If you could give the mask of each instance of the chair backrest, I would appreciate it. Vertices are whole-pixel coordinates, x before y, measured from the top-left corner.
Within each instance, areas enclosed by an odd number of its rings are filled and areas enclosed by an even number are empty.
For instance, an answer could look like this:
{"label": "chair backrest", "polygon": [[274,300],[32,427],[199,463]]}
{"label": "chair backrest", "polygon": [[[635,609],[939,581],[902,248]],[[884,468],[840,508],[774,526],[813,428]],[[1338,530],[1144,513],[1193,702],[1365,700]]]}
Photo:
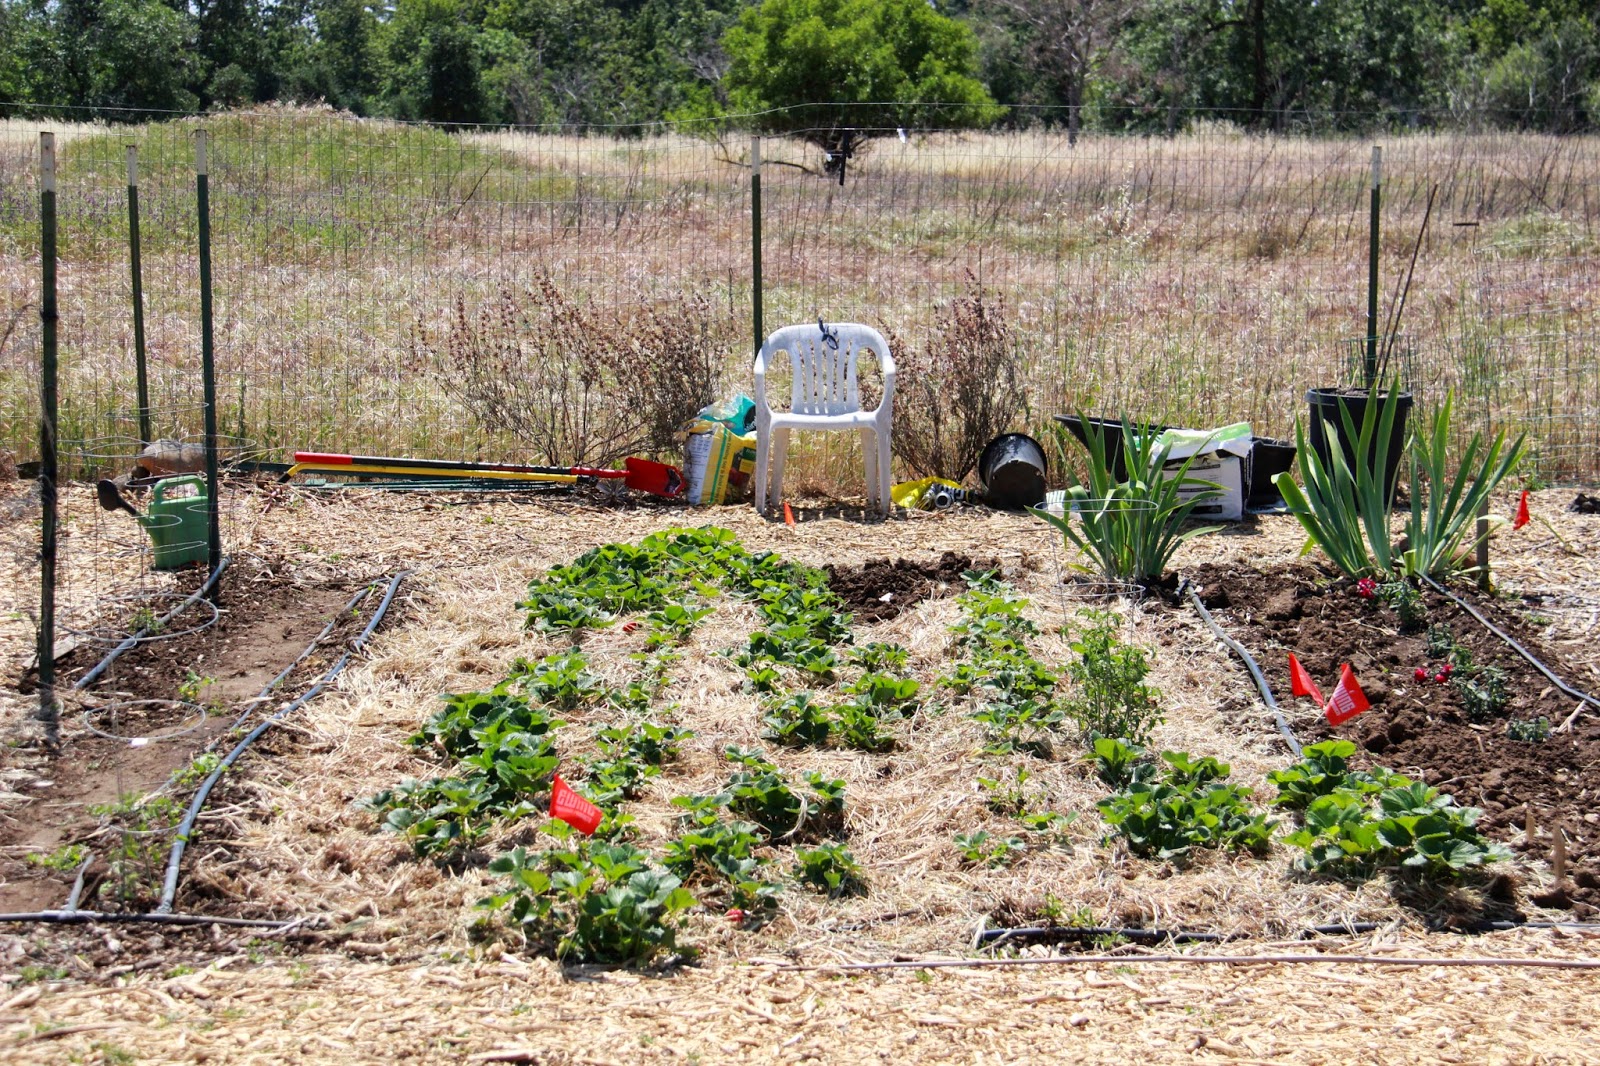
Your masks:
{"label": "chair backrest", "polygon": [[826,335],[818,324],[795,325],[782,328],[771,334],[764,343],[762,351],[769,371],[778,352],[787,353],[792,371],[791,411],[808,415],[835,415],[858,412],[861,408],[857,371],[859,354],[869,348],[881,364],[889,348],[879,331],[857,323],[827,324]]}

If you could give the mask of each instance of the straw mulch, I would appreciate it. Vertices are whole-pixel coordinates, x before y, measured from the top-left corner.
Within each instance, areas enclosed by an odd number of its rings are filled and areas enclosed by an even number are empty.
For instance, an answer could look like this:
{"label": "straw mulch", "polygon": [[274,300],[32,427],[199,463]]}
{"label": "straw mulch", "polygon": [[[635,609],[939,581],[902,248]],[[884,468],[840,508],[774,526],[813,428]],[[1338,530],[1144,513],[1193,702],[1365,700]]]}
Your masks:
{"label": "straw mulch", "polygon": [[[552,1064],[835,1062],[1191,1062],[1341,1064],[1355,1062],[1600,1063],[1599,972],[1470,966],[1417,969],[1351,964],[1229,966],[1128,961],[983,970],[941,969],[858,974],[784,971],[769,965],[719,965],[658,977],[618,971],[562,974],[552,963],[512,958],[386,966],[327,955],[257,966],[234,954],[194,974],[136,976],[114,988],[29,985],[0,1007],[0,1044],[7,1062],[530,1062]],[[1600,955],[1600,938],[1523,931],[1479,940],[1433,938],[1425,942],[1383,937],[1345,949],[1371,954],[1553,959]]]}
{"label": "straw mulch", "polygon": [[[996,1062],[1070,1052],[1097,1062],[1121,1043],[1147,1061],[1215,1055],[1246,1060],[1344,1061],[1381,1054],[1400,1060],[1596,1062],[1581,997],[1600,991],[1592,971],[1136,968],[1130,973],[1043,969],[838,977],[748,967],[749,960],[778,957],[818,964],[962,953],[976,923],[1021,924],[1055,904],[1103,923],[1249,933],[1253,952],[1308,925],[1353,920],[1386,922],[1382,947],[1409,954],[1598,955],[1595,942],[1533,931],[1471,940],[1422,935],[1419,913],[1397,905],[1380,880],[1353,887],[1292,878],[1282,850],[1266,859],[1205,854],[1183,872],[1106,845],[1094,803],[1105,791],[1067,751],[1055,761],[983,757],[968,707],[928,708],[897,728],[902,748],[887,755],[781,749],[772,756],[789,773],[813,768],[847,780],[848,844],[868,877],[868,895],[834,902],[791,888],[764,930],[743,932],[713,913],[697,913],[685,935],[703,962],[667,980],[620,974],[564,981],[549,963],[517,961],[509,933],[473,941],[467,931],[495,880],[478,866],[456,874],[416,860],[355,804],[403,778],[441,772],[402,743],[448,692],[492,686],[516,657],[547,654],[565,643],[525,631],[516,604],[531,578],[603,541],[631,540],[668,525],[712,522],[731,528],[751,551],[769,548],[813,565],[902,556],[928,562],[945,550],[999,558],[1044,630],[1035,652],[1054,665],[1070,653],[1057,627],[1088,606],[1118,611],[1125,638],[1151,648],[1166,717],[1155,743],[1229,761],[1237,781],[1257,787],[1290,758],[1244,672],[1191,615],[1063,590],[1060,542],[1034,519],[979,511],[878,521],[851,507],[800,507],[794,529],[741,508],[611,510],[574,501],[316,493],[276,489],[238,498],[229,551],[313,581],[372,578],[412,568],[396,613],[359,663],[224,781],[186,871],[180,909],[282,917],[329,914],[343,931],[320,942],[345,954],[257,964],[236,956],[214,971],[164,980],[142,970],[125,989],[68,986],[33,1002],[28,984],[0,1014],[25,1041],[8,1059],[50,1061],[104,1041],[148,1058],[301,1061],[412,1057],[455,1061],[503,1046],[527,1052],[520,1061],[599,1062],[697,1054],[705,1061],[836,1060],[843,1040],[852,1057]],[[720,751],[760,743],[759,712],[720,650],[744,639],[756,617],[746,606],[721,601],[675,665],[664,701],[680,705],[671,721],[695,730],[681,758],[632,805],[644,846],[658,849],[673,827],[672,796],[716,790],[729,773]],[[1505,588],[1567,588],[1563,607],[1536,606],[1554,639],[1591,673],[1600,661],[1583,627],[1600,600],[1600,520],[1562,513],[1569,491],[1536,494],[1533,509],[1552,523],[1498,536],[1495,554]],[[985,809],[976,778],[1027,767],[1040,807],[1078,814],[1061,844],[999,869],[963,867],[950,840],[956,832],[1015,833],[1014,823]],[[856,629],[857,640],[900,641],[924,685],[948,668],[955,602],[931,598],[892,620]],[[1187,545],[1178,566],[1225,559],[1259,565],[1295,558],[1303,540],[1292,519],[1252,521]],[[624,679],[641,638],[605,629],[585,639],[591,666],[613,683]],[[570,714],[559,745],[569,758],[586,754],[592,711]],[[40,952],[38,937],[0,941],[6,973]],[[1549,882],[1543,865],[1520,860],[1507,871],[1528,890]],[[33,1026],[102,1027],[28,1040]],[[527,827],[507,827],[486,849],[493,854]]]}

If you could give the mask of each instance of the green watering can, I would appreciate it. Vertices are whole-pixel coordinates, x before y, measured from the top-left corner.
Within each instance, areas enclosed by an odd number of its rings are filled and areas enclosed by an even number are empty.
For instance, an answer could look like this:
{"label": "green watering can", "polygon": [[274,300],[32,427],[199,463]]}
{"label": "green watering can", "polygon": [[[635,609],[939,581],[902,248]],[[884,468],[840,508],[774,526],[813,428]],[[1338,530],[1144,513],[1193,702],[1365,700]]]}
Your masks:
{"label": "green watering can", "polygon": [[[162,479],[153,486],[148,512],[136,516],[151,538],[154,548],[154,570],[173,570],[195,562],[205,562],[208,558],[208,527],[209,503],[204,480],[195,474]],[[180,489],[194,491],[175,494]]]}

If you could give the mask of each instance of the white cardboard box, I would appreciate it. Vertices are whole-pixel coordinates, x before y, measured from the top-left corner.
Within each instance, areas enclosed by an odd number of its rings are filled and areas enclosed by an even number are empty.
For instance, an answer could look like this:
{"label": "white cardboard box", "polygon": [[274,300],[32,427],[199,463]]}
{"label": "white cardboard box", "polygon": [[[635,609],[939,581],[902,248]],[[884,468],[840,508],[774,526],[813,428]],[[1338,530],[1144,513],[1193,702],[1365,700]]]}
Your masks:
{"label": "white cardboard box", "polygon": [[[1196,456],[1190,464],[1186,476],[1190,479],[1214,483],[1214,485],[1186,485],[1179,489],[1180,498],[1188,499],[1214,487],[1221,489],[1221,494],[1203,499],[1191,512],[1193,519],[1217,521],[1238,521],[1244,517],[1244,501],[1242,459],[1238,456],[1214,452]],[[1168,476],[1175,476],[1184,463],[1183,458],[1167,462],[1163,469]]]}

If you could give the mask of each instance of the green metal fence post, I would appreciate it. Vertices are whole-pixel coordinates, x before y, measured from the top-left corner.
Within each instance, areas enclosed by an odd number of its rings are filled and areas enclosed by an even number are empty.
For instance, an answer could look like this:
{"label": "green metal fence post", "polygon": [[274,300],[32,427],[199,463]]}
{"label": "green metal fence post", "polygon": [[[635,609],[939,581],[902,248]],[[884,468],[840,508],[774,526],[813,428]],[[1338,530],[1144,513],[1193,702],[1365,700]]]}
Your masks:
{"label": "green metal fence post", "polygon": [[58,344],[56,193],[56,162],[54,134],[45,132],[40,135],[42,291],[40,309],[42,336],[41,367],[41,408],[39,428],[40,458],[41,533],[40,552],[40,610],[38,642],[39,719],[43,725],[46,744],[53,752],[59,748],[59,711],[55,697],[55,594],[57,563],[58,460],[57,451],[57,404]]}
{"label": "green metal fence post", "polygon": [[[204,399],[204,445],[208,506],[208,567],[214,574],[222,559],[220,524],[217,430],[217,404],[214,353],[207,144],[207,130],[196,130],[196,181],[199,255],[202,368]],[[212,599],[221,591],[219,581],[213,588]]]}
{"label": "green metal fence post", "polygon": [[754,342],[755,352],[759,353],[765,338],[763,323],[762,238],[761,179],[761,138],[758,133],[751,137],[751,223],[752,245],[752,299]]}
{"label": "green metal fence post", "polygon": [[1374,387],[1377,375],[1378,329],[1378,275],[1382,148],[1374,145],[1372,154],[1371,173],[1369,238],[1369,261],[1368,322],[1365,367],[1365,384],[1369,391]]}
{"label": "green metal fence post", "polygon": [[137,146],[127,145],[127,165],[129,241],[134,340],[136,365],[137,417],[139,438],[142,444],[149,444],[152,440],[150,418],[145,343],[138,191],[137,162]]}

